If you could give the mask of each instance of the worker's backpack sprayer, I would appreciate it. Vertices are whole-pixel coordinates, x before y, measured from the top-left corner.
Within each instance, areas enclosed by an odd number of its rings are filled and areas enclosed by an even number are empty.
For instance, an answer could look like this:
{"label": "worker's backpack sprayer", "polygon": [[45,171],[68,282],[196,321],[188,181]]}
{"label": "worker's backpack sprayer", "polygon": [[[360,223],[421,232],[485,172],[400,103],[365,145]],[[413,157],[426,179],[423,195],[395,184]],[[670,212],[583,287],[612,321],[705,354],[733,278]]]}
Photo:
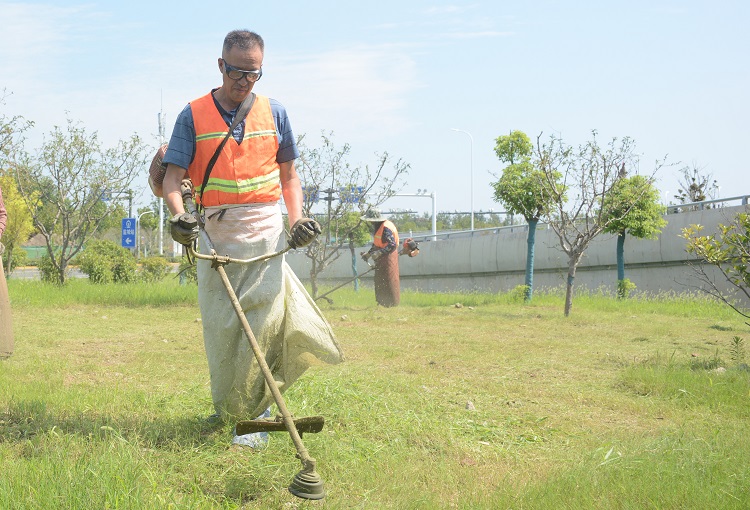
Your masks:
{"label": "worker's backpack sprayer", "polygon": [[149,175],[148,182],[153,194],[157,197],[162,198],[163,196],[162,186],[164,177],[166,173],[166,166],[163,161],[167,148],[167,144],[160,146],[152,160],[149,170]]}

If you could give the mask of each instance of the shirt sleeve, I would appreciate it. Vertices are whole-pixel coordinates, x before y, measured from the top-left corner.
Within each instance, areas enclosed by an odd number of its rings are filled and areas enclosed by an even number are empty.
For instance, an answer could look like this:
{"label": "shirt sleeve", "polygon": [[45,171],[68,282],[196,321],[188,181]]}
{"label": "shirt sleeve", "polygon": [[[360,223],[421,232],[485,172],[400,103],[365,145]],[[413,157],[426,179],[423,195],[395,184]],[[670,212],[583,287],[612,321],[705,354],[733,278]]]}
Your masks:
{"label": "shirt sleeve", "polygon": [[195,128],[191,108],[189,103],[178,116],[163,160],[164,164],[173,164],[179,167],[187,170],[195,155]]}
{"label": "shirt sleeve", "polygon": [[279,148],[277,152],[277,162],[280,163],[291,161],[299,157],[299,152],[296,143],[291,124],[288,117],[285,107],[280,103],[274,99],[270,99],[270,103],[279,141]]}
{"label": "shirt sleeve", "polygon": [[389,228],[385,227],[383,228],[382,239],[386,245],[381,249],[385,254],[389,254],[396,250],[397,246],[393,232]]}

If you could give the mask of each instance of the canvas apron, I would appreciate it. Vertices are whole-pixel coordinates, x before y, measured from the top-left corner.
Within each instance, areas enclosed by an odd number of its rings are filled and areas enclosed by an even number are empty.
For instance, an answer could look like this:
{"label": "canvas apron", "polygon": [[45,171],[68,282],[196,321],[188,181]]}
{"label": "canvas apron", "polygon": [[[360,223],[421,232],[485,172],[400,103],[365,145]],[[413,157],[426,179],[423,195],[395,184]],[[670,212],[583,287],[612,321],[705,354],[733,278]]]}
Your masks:
{"label": "canvas apron", "polygon": [[392,252],[379,258],[375,263],[374,286],[376,301],[379,305],[386,307],[394,307],[399,305],[400,301],[400,281],[398,261],[398,249]]}
{"label": "canvas apron", "polygon": [[0,358],[4,358],[9,356],[13,353],[14,347],[14,341],[13,337],[11,312],[9,296],[2,261],[2,257],[0,257]]}
{"label": "canvas apron", "polygon": [[[278,387],[282,393],[312,364],[319,360],[328,363],[339,363],[343,358],[331,327],[281,255],[265,261],[249,264],[227,263],[225,270]],[[252,419],[258,416],[274,401],[219,274],[207,260],[198,260],[199,303],[201,311],[205,346],[209,367],[213,403],[218,413],[242,419]],[[277,203],[224,207],[223,215],[215,214],[222,209],[211,207],[205,209],[206,231],[217,253],[235,258],[246,259],[276,251],[286,244],[280,208]]]}

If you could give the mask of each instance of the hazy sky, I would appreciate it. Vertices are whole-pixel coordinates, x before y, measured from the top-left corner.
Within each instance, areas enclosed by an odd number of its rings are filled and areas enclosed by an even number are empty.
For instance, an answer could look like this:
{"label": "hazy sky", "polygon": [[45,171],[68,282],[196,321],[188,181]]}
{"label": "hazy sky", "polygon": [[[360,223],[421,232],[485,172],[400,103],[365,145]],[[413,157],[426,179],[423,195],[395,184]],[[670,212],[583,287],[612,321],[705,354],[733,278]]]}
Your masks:
{"label": "hazy sky", "polygon": [[[491,183],[502,168],[493,151],[495,138],[517,128],[531,136],[556,134],[572,146],[585,142],[595,128],[603,145],[610,137],[632,137],[640,154],[640,173],[651,174],[656,159],[665,157],[673,165],[657,174],[662,197],[676,193],[680,167],[697,164],[718,181],[723,197],[750,193],[745,148],[750,135],[749,1],[499,1],[438,2],[421,0],[364,2],[314,1],[204,3],[200,2],[103,2],[0,2],[0,88],[8,93],[0,115],[21,115],[37,124],[27,143],[32,150],[55,125],[64,125],[66,116],[97,132],[107,148],[135,132],[156,147],[159,111],[165,115],[167,138],[177,115],[186,103],[221,83],[217,63],[224,35],[232,29],[246,28],[259,32],[266,41],[264,75],[254,91],[275,98],[287,107],[295,132],[316,140],[322,131],[332,131],[337,144],[349,143],[353,149],[352,163],[375,163],[375,153],[387,152],[412,164],[404,192],[436,192],[438,211],[469,211],[473,181],[475,211],[504,208],[492,200]],[[383,206],[429,211],[430,200],[399,198]],[[151,201],[144,172],[138,190],[143,204]]]}

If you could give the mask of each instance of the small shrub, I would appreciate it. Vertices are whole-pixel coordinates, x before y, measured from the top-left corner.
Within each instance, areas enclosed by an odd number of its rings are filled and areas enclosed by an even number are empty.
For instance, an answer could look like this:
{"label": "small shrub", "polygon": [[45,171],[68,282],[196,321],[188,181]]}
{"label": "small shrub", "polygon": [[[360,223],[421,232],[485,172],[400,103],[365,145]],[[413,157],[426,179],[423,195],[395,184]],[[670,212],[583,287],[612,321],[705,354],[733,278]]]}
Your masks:
{"label": "small shrub", "polygon": [[179,276],[181,284],[186,284],[188,283],[197,284],[197,267],[194,262],[191,264],[187,259],[187,257],[183,257],[180,261],[179,268]]}
{"label": "small shrub", "polygon": [[59,284],[60,280],[58,270],[51,259],[47,253],[38,260],[38,269],[40,273],[41,279],[43,282],[48,283]]}
{"label": "small shrub", "polygon": [[521,303],[527,301],[530,293],[530,287],[526,285],[518,285],[508,292],[508,301],[511,303]]}
{"label": "small shrub", "polygon": [[162,281],[169,272],[171,268],[168,262],[164,257],[155,256],[153,257],[147,257],[141,260],[140,280],[146,282],[152,283]]}
{"label": "small shrub", "polygon": [[100,284],[113,282],[118,283],[134,282],[137,275],[136,271],[137,267],[131,252],[111,241],[105,240],[96,240],[91,242],[77,258],[81,271],[89,276],[91,283]]}
{"label": "small shrub", "polygon": [[[15,268],[20,266],[24,266],[27,262],[28,257],[26,251],[20,248],[15,248],[12,253],[10,260],[10,264],[9,273],[12,273]],[[8,255],[7,251],[3,256],[4,257]],[[5,264],[7,263],[4,258],[3,263]]]}
{"label": "small shrub", "polygon": [[629,280],[626,278],[618,281],[617,286],[617,297],[620,299],[626,299],[630,297],[632,293],[636,289],[636,285]]}

